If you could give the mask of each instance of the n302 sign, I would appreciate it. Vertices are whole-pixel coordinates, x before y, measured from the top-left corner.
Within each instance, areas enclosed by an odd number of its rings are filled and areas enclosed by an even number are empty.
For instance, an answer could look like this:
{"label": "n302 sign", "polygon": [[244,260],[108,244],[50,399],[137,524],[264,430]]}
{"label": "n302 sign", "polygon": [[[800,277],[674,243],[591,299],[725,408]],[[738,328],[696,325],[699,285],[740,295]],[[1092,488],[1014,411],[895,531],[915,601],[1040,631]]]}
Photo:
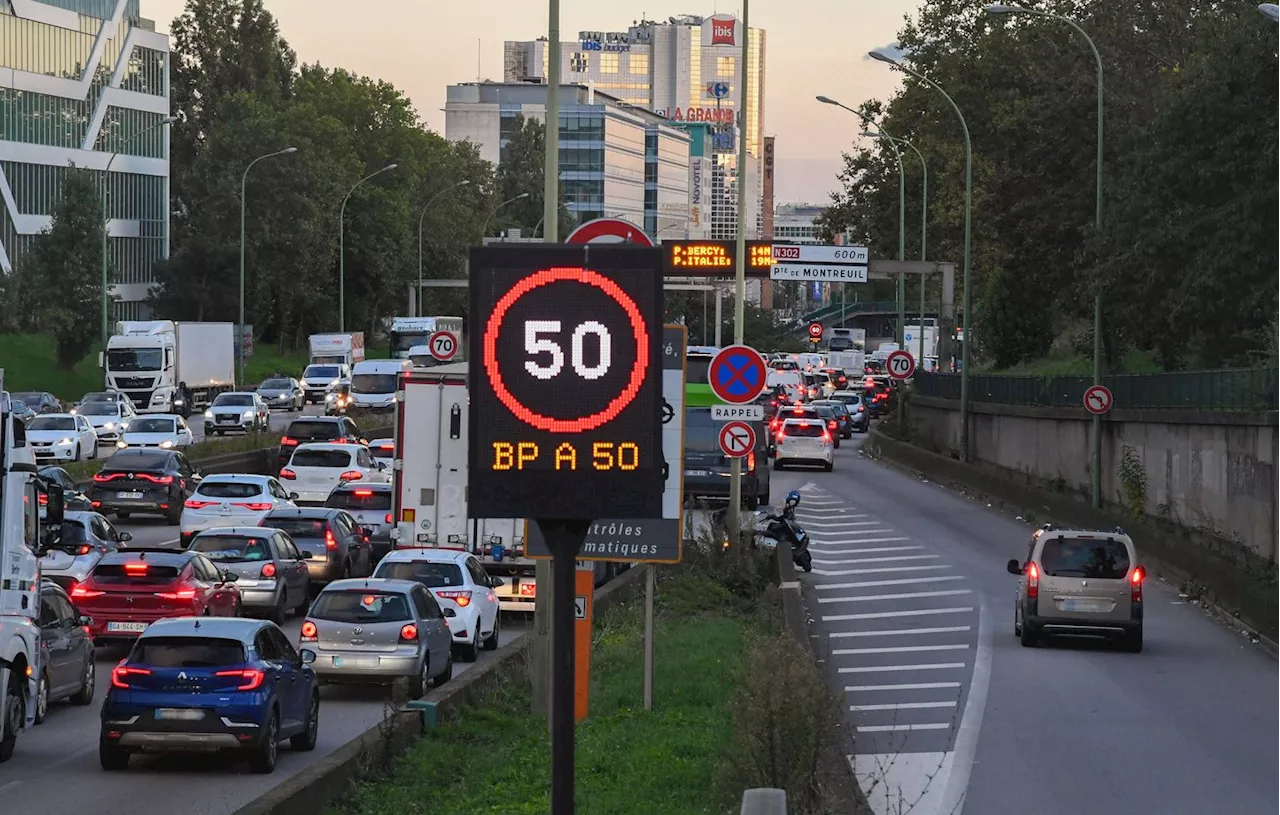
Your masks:
{"label": "n302 sign", "polygon": [[661,422],[661,256],[658,250],[632,246],[597,244],[578,247],[485,247],[472,250],[470,313],[478,328],[470,334],[469,506],[475,517],[581,518],[661,518],[662,473]]}

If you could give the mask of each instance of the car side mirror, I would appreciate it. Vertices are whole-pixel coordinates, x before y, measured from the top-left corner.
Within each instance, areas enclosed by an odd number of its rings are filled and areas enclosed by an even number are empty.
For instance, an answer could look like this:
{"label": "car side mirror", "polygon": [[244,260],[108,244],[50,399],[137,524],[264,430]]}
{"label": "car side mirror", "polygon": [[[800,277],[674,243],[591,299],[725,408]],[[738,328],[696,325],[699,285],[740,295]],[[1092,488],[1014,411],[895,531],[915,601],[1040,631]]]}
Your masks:
{"label": "car side mirror", "polygon": [[289,492],[287,497],[291,500],[295,500],[298,499],[299,495],[297,492]]}
{"label": "car side mirror", "polygon": [[452,618],[457,616],[457,612],[451,608],[446,608],[442,610],[444,617],[448,618]]}
{"label": "car side mirror", "polygon": [[134,537],[128,532],[120,532],[118,536],[119,541],[123,543],[131,541]]}
{"label": "car side mirror", "polygon": [[312,553],[308,551],[300,551],[299,556],[301,560],[309,560],[313,559]]}
{"label": "car side mirror", "polygon": [[1008,572],[1011,574],[1018,575],[1022,574],[1022,567],[1020,561],[1016,559],[1010,559],[1007,563],[1006,567]]}
{"label": "car side mirror", "polygon": [[363,526],[359,528],[363,537],[367,540],[372,537],[374,531],[371,527]]}
{"label": "car side mirror", "polygon": [[86,615],[82,615],[77,618],[77,625],[82,626],[88,627],[93,625],[93,621],[92,617]]}
{"label": "car side mirror", "polygon": [[238,581],[238,575],[232,572],[224,571],[221,576],[222,576],[223,582],[234,583]]}
{"label": "car side mirror", "polygon": [[63,488],[55,484],[49,484],[47,488],[48,503],[46,513],[46,522],[52,527],[60,529],[65,517],[65,496]]}
{"label": "car side mirror", "polygon": [[492,578],[491,583],[491,587],[497,588],[506,585],[506,581],[501,578]]}
{"label": "car side mirror", "polygon": [[311,664],[315,662],[317,657],[316,653],[310,649],[301,649],[300,656],[303,664]]}

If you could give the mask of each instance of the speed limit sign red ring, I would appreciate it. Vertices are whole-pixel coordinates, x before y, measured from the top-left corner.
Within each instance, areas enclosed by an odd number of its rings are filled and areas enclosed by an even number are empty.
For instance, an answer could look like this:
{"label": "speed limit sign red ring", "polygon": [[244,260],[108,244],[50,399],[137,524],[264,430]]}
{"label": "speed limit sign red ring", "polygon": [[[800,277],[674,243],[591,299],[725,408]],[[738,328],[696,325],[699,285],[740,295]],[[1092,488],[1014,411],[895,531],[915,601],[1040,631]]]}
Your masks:
{"label": "speed limit sign red ring", "polygon": [[[593,271],[577,267],[552,267],[538,272],[520,281],[497,302],[486,325],[483,340],[483,362],[491,384],[499,400],[523,422],[543,431],[577,433],[598,429],[619,415],[636,396],[642,385],[649,365],[650,341],[643,316],[634,301],[613,281]],[[590,415],[573,419],[559,419],[536,413],[520,402],[509,390],[503,380],[497,358],[497,340],[505,315],[520,298],[537,288],[557,282],[574,282],[595,287],[615,301],[626,313],[631,324],[636,345],[636,358],[627,383],[620,393],[612,399],[604,409]]]}

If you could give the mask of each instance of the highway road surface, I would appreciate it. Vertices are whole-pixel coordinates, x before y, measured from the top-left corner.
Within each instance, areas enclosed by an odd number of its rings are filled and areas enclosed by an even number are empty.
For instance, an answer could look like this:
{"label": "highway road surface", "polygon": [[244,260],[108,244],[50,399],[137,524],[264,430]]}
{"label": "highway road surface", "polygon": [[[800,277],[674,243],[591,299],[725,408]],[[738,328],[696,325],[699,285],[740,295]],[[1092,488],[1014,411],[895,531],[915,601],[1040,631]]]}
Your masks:
{"label": "highway road surface", "polygon": [[1146,588],[1145,649],[1138,655],[1085,641],[1024,649],[1013,634],[1015,577],[1005,571],[1006,560],[1025,557],[1033,528],[1011,516],[857,454],[862,439],[840,447],[834,472],[774,472],[772,490],[775,499],[798,487],[805,497],[797,518],[811,535],[815,570],[806,576],[820,655],[833,689],[843,693],[845,715],[857,742],[851,759],[878,815],[943,815],[1032,812],[1038,815],[1077,815],[1088,812],[1273,814],[1277,812],[1277,664],[1274,658],[1154,579]]}
{"label": "highway road surface", "polygon": [[[272,412],[270,419],[270,429],[274,432],[283,432],[289,425],[292,420],[300,415],[323,415],[324,409],[322,405],[307,405],[301,413],[292,411]],[[188,424],[191,429],[196,443],[205,441],[202,411],[191,416],[188,420]],[[98,445],[98,457],[102,459],[109,458],[117,449],[114,443],[103,443]],[[233,435],[225,438],[233,438]]]}

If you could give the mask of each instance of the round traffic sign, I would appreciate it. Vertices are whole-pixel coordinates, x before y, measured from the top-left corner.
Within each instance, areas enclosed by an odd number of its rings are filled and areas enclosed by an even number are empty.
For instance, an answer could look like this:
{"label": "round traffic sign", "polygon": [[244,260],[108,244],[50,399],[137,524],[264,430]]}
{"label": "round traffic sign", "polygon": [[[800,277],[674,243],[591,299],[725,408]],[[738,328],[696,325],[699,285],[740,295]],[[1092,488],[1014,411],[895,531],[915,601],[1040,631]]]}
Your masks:
{"label": "round traffic sign", "polygon": [[885,366],[890,377],[902,380],[911,378],[915,370],[916,364],[914,358],[907,350],[897,350],[890,353],[886,359]]}
{"label": "round traffic sign", "polygon": [[756,439],[755,430],[750,424],[740,421],[730,421],[723,425],[718,436],[720,449],[725,456],[732,458],[746,457],[755,447]]}
{"label": "round traffic sign", "polygon": [[747,404],[756,400],[766,385],[767,373],[764,358],[751,347],[743,345],[731,345],[720,350],[713,358],[708,368],[708,383],[716,397],[729,404]]}
{"label": "round traffic sign", "polygon": [[813,322],[809,324],[808,329],[809,336],[812,338],[818,339],[822,337],[824,332],[824,326],[818,322]]}
{"label": "round traffic sign", "polygon": [[[581,433],[601,427],[616,417],[633,401],[643,385],[650,360],[650,340],[644,317],[634,300],[614,281],[594,271],[575,267],[554,267],[522,279],[496,303],[485,327],[483,343],[483,364],[495,395],[519,419],[532,427],[549,432]],[[634,362],[619,391],[601,408],[587,415],[565,418],[540,414],[523,404],[508,385],[499,363],[497,347],[505,315],[524,297],[544,286],[565,282],[582,284],[602,293],[624,313],[632,336]],[[548,366],[529,359],[521,370],[541,382],[549,382],[571,362],[573,370],[584,380],[597,381],[607,374],[612,357],[617,353],[612,335],[602,323],[590,320],[563,330],[572,332],[569,360],[560,344],[538,335],[562,330],[561,321],[526,321],[522,338],[526,351],[551,360]],[[587,335],[595,338],[597,352],[595,361],[587,361],[585,351]]]}
{"label": "round traffic sign", "polygon": [[438,361],[447,361],[453,358],[457,353],[459,346],[457,339],[450,331],[436,331],[429,336],[428,345],[431,356]]}
{"label": "round traffic sign", "polygon": [[1084,392],[1084,405],[1087,411],[1095,415],[1101,415],[1106,413],[1111,409],[1113,402],[1113,394],[1108,388],[1102,385],[1093,385]]}
{"label": "round traffic sign", "polygon": [[577,227],[564,241],[569,244],[608,243],[629,243],[645,247],[654,247],[654,242],[640,227],[628,221],[617,218],[598,218],[586,222]]}

